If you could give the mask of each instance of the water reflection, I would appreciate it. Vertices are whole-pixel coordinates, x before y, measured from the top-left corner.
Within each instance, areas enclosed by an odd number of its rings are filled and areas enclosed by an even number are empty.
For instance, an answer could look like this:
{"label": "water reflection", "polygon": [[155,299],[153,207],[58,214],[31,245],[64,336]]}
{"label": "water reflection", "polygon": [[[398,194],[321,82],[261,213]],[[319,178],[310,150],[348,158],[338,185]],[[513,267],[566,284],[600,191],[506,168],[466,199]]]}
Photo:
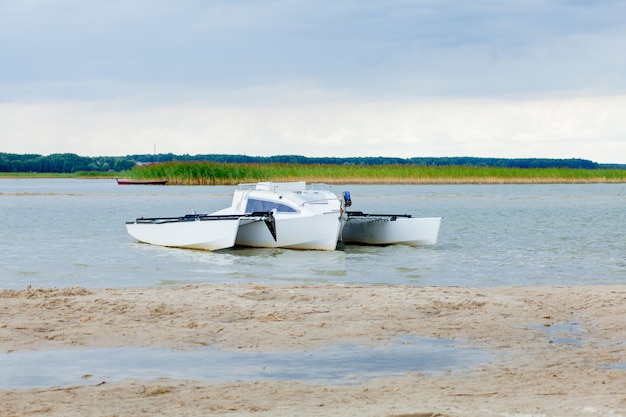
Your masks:
{"label": "water reflection", "polygon": [[494,356],[483,350],[464,346],[458,342],[414,337],[406,337],[383,344],[370,346],[350,345],[337,345],[323,349],[281,353],[268,353],[229,351],[213,347],[191,350],[171,350],[144,348],[82,349],[7,353],[0,356],[0,387],[46,386],[120,380],[128,378],[148,378],[167,377],[179,379],[198,379],[212,381],[292,380],[333,384],[351,384],[378,377],[405,375],[410,372],[433,375],[448,371],[469,371],[472,367],[489,362]]}

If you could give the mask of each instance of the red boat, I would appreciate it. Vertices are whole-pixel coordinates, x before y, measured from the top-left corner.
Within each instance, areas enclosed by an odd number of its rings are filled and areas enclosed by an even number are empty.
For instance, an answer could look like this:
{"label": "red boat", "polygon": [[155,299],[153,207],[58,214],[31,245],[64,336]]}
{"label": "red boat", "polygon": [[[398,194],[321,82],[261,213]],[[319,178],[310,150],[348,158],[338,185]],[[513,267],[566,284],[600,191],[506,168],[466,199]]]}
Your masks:
{"label": "red boat", "polygon": [[169,181],[167,180],[138,180],[120,179],[116,179],[117,183],[120,185],[164,185]]}

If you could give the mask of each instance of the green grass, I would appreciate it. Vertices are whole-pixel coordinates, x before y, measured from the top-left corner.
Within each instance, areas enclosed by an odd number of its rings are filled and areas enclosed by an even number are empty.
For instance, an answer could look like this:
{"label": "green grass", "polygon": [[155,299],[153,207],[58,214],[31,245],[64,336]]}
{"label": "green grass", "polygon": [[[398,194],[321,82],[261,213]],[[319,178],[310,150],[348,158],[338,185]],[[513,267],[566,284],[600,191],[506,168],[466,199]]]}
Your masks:
{"label": "green grass", "polygon": [[355,165],[311,165],[289,164],[245,164],[206,162],[167,162],[136,167],[126,172],[111,172],[83,171],[69,174],[37,173],[0,173],[0,177],[51,178],[128,178],[137,180],[160,179],[167,179],[169,184],[190,185],[232,185],[242,183],[265,181],[291,181],[304,180],[310,183],[319,182],[331,184],[345,183],[362,184],[459,184],[548,183],[626,183],[626,169],[579,169],[557,168],[514,168],[451,166],[379,165],[375,166]]}
{"label": "green grass", "polygon": [[513,168],[449,166],[382,165],[378,166],[274,164],[233,164],[209,162],[168,162],[132,168],[125,176],[134,179],[167,179],[170,184],[195,185],[229,185],[248,182],[269,181],[288,181],[305,180],[309,182],[339,183],[424,184],[467,184],[530,183],[619,183],[626,182],[626,170],[616,169],[600,169],[594,170],[559,168]]}

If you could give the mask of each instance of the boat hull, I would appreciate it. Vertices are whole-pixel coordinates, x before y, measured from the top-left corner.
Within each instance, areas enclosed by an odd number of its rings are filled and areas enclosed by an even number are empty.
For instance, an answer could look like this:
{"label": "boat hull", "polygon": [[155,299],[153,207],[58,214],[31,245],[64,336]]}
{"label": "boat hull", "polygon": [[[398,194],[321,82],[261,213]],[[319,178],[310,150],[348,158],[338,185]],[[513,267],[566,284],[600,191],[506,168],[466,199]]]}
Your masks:
{"label": "boat hull", "polygon": [[169,181],[167,180],[134,180],[116,179],[118,185],[164,185]]}
{"label": "boat hull", "polygon": [[336,250],[342,223],[339,212],[330,212],[329,213],[306,216],[275,215],[275,223],[276,239],[272,236],[264,222],[251,222],[241,221],[235,242],[237,246],[261,247],[266,248],[283,248],[309,250]]}
{"label": "boat hull", "polygon": [[442,217],[425,218],[399,217],[392,220],[386,219],[357,218],[348,220],[343,229],[341,239],[344,243],[351,243],[369,245],[385,245],[400,244],[412,246],[435,245],[437,242]]}
{"label": "boat hull", "polygon": [[239,219],[220,219],[218,220],[201,220],[166,222],[144,222],[138,221],[126,223],[127,232],[140,242],[163,246],[208,250],[212,251],[227,248],[234,246],[239,226]]}

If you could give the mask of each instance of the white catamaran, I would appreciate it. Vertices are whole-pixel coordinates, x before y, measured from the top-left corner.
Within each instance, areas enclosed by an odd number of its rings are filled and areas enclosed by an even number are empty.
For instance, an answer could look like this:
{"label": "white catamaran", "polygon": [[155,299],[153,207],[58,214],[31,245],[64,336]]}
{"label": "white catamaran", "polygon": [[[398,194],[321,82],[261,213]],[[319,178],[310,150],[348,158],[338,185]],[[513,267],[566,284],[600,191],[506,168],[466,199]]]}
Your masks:
{"label": "white catamaran", "polygon": [[404,214],[369,214],[346,210],[351,204],[350,193],[344,192],[340,198],[324,184],[314,184],[307,187],[306,182],[262,182],[254,184],[241,184],[234,193],[231,206],[210,214],[188,214],[180,217],[140,218],[126,223],[128,233],[139,241],[163,246],[210,250],[216,250],[237,246],[323,250],[335,250],[338,242],[375,245],[404,244],[414,246],[436,244],[441,218],[417,218]]}

